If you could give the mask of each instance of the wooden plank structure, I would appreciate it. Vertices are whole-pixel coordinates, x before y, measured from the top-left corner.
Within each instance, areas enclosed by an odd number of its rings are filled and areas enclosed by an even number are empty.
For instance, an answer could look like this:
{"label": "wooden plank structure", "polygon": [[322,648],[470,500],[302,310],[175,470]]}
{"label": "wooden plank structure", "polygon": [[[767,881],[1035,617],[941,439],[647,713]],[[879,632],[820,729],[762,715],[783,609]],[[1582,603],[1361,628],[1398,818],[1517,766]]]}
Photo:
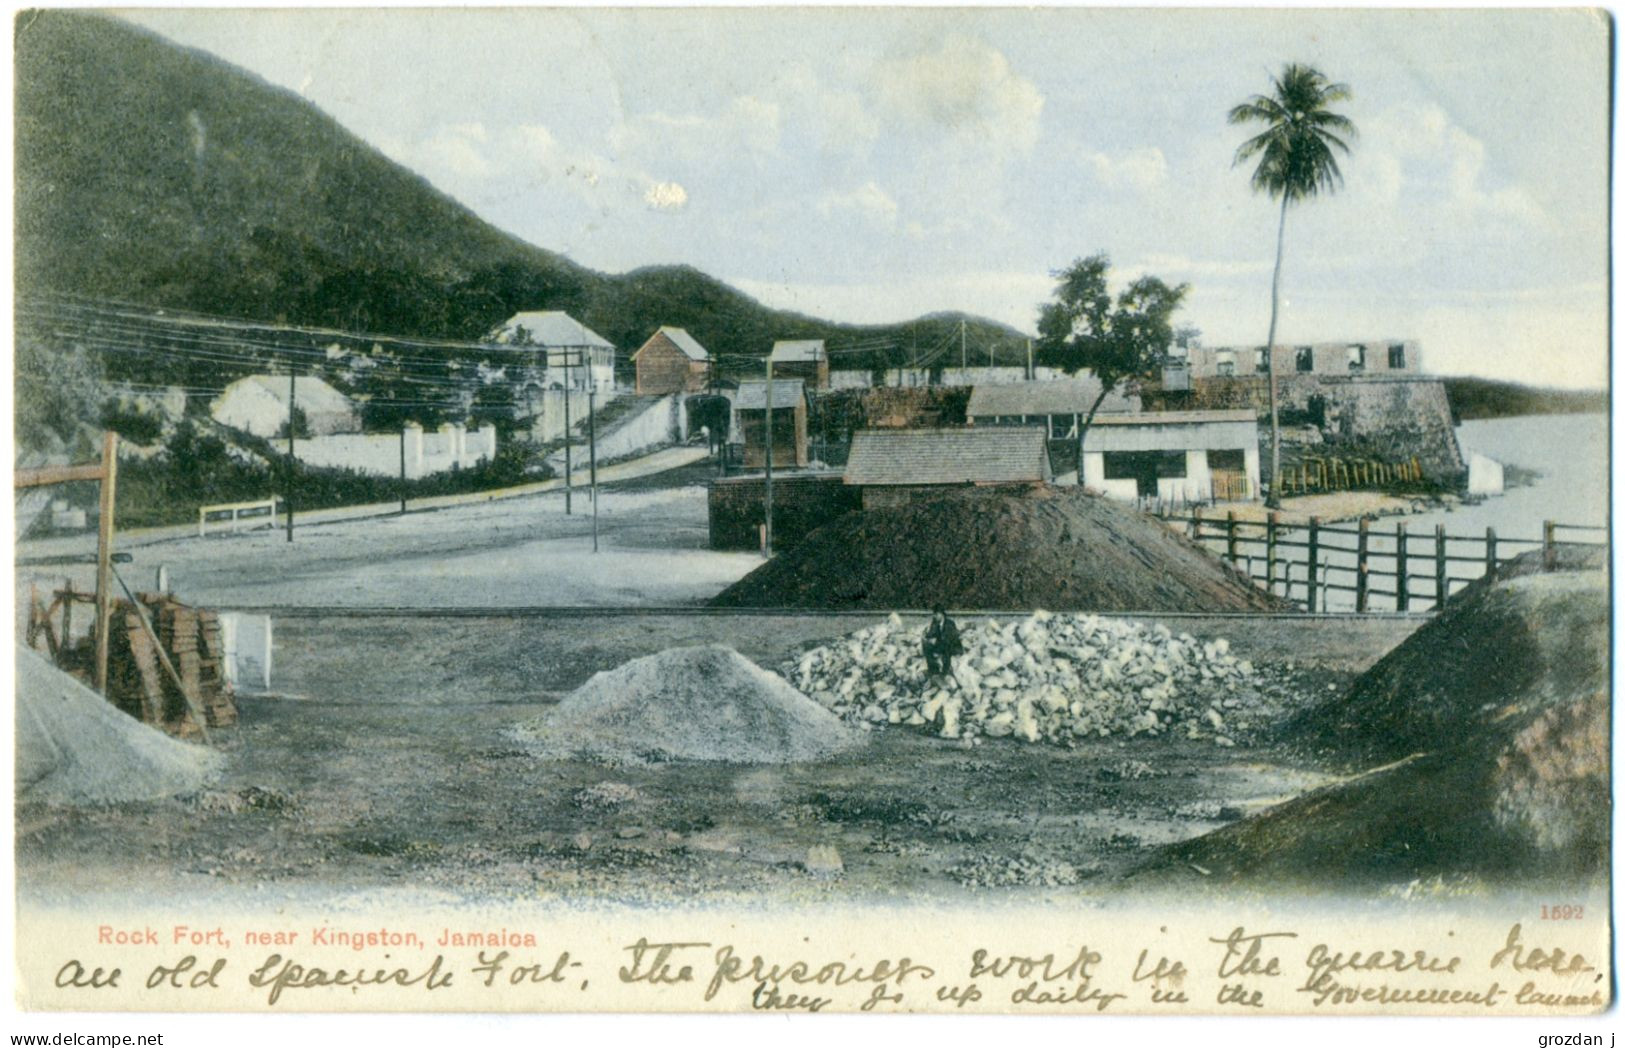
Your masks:
{"label": "wooden plank structure", "polygon": [[[99,517],[95,593],[78,592],[69,579],[48,606],[31,585],[26,638],[31,648],[43,640],[53,662],[72,673],[93,678],[95,688],[114,703],[145,722],[180,736],[207,738],[209,728],[235,724],[237,713],[224,664],[225,652],[217,613],[191,608],[165,595],[135,595],[118,577],[113,567],[118,435],[106,431],[100,463],[14,470],[14,489],[87,481],[99,483]],[[74,604],[93,602],[96,616],[89,637],[73,637]],[[129,599],[115,602],[112,594],[115,578]]]}
{"label": "wooden plank structure", "polygon": [[[99,481],[99,518],[98,527],[95,644],[95,688],[106,695],[109,621],[111,616],[111,584],[118,441],[117,432],[105,431],[103,437],[102,459],[99,464],[14,470],[14,489],[90,480]],[[66,643],[65,635],[60,642]]]}
{"label": "wooden plank structure", "polygon": [[192,608],[163,595],[138,594],[135,601],[120,601],[114,622],[112,670],[108,698],[127,712],[147,723],[181,737],[207,737],[208,729],[233,725],[238,718],[231,687],[225,675],[224,650],[217,612]]}

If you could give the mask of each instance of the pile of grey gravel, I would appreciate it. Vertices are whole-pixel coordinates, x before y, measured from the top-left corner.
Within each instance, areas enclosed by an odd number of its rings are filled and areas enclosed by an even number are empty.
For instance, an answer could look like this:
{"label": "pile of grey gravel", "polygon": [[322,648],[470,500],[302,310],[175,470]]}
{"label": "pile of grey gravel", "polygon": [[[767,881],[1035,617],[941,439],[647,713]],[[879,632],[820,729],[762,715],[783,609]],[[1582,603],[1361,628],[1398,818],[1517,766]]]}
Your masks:
{"label": "pile of grey gravel", "polygon": [[18,644],[16,679],[16,794],[20,801],[72,806],[140,801],[196,793],[216,776],[224,762],[218,752],[179,741],[127,715],[36,652]]}
{"label": "pile of grey gravel", "polygon": [[862,737],[772,672],[762,669],[727,646],[713,645],[673,649],[633,660],[592,677],[540,720],[517,728],[516,736],[547,759],[587,759],[613,765],[674,761],[777,764],[821,760],[858,744]]}

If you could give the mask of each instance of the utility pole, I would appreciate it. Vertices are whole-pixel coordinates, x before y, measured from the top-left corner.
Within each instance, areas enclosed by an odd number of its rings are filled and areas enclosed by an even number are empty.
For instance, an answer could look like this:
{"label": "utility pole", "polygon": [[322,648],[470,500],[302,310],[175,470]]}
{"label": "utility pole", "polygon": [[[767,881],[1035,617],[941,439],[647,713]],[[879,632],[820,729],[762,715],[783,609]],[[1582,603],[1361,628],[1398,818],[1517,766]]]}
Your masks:
{"label": "utility pole", "polygon": [[288,452],[289,460],[285,495],[286,505],[286,541],[292,543],[294,536],[294,504],[293,489],[297,466],[295,451],[295,419],[296,373],[290,362],[289,378],[288,439]]}
{"label": "utility pole", "polygon": [[589,476],[592,510],[593,553],[599,552],[598,527],[598,516],[596,462],[596,416],[595,405],[596,389],[589,384]]}
{"label": "utility pole", "polygon": [[765,418],[765,446],[766,450],[764,496],[765,521],[763,546],[766,557],[772,557],[773,517],[772,486],[774,445],[773,436],[773,363],[770,350],[766,361]]}
{"label": "utility pole", "polygon": [[[107,695],[111,609],[112,559],[115,530],[117,456],[119,440],[117,433],[110,430],[104,432],[99,497],[97,560],[95,678],[97,689],[103,696]],[[63,643],[69,641],[66,610],[64,620]]]}
{"label": "utility pole", "polygon": [[563,355],[564,379],[564,430],[566,515],[572,515],[572,478],[570,396],[570,385],[571,381],[569,348],[566,348]]}
{"label": "utility pole", "polygon": [[406,424],[403,419],[400,437],[400,515],[405,515],[407,511],[406,438]]}
{"label": "utility pole", "polygon": [[962,371],[966,369],[968,365],[967,359],[966,340],[966,322],[963,317],[960,322],[961,348],[961,363]]}
{"label": "utility pole", "polygon": [[1032,352],[1032,340],[1027,338],[1026,343],[1027,366],[1026,373],[1026,377],[1030,382],[1035,377],[1034,372]]}

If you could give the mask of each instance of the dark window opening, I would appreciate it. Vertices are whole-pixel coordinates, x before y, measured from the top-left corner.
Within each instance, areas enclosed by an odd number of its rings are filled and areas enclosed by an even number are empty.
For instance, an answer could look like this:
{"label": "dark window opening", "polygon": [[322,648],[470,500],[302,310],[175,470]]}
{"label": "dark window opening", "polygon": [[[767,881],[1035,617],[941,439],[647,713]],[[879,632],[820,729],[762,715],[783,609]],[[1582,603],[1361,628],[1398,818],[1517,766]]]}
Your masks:
{"label": "dark window opening", "polygon": [[1137,496],[1154,497],[1158,494],[1158,479],[1182,479],[1186,477],[1186,459],[1183,451],[1152,451],[1148,452],[1107,452],[1103,454],[1103,473],[1106,480],[1135,480]]}
{"label": "dark window opening", "polygon": [[1255,358],[1255,373],[1263,374],[1268,372],[1270,367],[1269,362],[1269,355],[1266,347],[1259,347],[1254,350]]}
{"label": "dark window opening", "polygon": [[1295,362],[1296,370],[1301,373],[1308,373],[1313,371],[1314,364],[1313,349],[1309,346],[1301,346],[1296,349]]}
{"label": "dark window opening", "polygon": [[1246,468],[1245,451],[1241,449],[1227,449],[1223,450],[1211,449],[1207,451],[1207,461],[1209,469],[1215,471],[1226,471],[1244,473]]}
{"label": "dark window opening", "polygon": [[1388,347],[1388,368],[1396,370],[1400,370],[1406,368],[1405,349],[1404,344],[1395,344]]}

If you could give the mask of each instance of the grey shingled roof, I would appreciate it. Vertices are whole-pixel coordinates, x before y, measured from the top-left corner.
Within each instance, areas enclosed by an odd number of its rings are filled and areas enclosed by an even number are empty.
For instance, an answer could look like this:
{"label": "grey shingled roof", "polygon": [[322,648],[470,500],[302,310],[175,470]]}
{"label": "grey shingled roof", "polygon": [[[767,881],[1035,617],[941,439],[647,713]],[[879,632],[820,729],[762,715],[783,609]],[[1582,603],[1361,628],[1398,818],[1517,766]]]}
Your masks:
{"label": "grey shingled roof", "polygon": [[523,344],[548,348],[587,348],[614,349],[610,342],[565,312],[559,311],[534,311],[515,314],[492,333],[492,339],[499,344],[514,344],[514,337],[518,328],[524,328],[529,340]]}
{"label": "grey shingled roof", "polygon": [[709,358],[708,351],[684,329],[680,327],[662,326],[658,333],[663,334],[680,350],[691,360],[698,362],[706,362]]}
{"label": "grey shingled roof", "polygon": [[776,363],[795,362],[817,362],[826,358],[824,340],[782,340],[774,343],[770,356],[771,360]]}
{"label": "grey shingled roof", "polygon": [[1151,412],[1107,418],[1096,417],[1095,424],[1111,426],[1197,425],[1218,423],[1256,422],[1257,416],[1253,411],[1244,409],[1227,410],[1206,410]]}
{"label": "grey shingled roof", "polygon": [[[967,408],[967,417],[982,418],[998,416],[1086,414],[1093,405],[1101,387],[1100,382],[1091,376],[1081,376],[1075,378],[1032,381],[1001,384],[978,384],[974,386]],[[1099,409],[1102,414],[1139,411],[1139,397],[1127,397],[1115,391],[1106,396]]]}
{"label": "grey shingled roof", "polygon": [[940,429],[882,429],[858,431],[853,437],[844,477],[846,485],[913,485],[1040,482],[1050,480],[1045,430],[1040,427],[988,427]]}
{"label": "grey shingled roof", "polygon": [[[740,382],[734,403],[736,410],[766,410],[766,380],[750,380]],[[773,379],[773,405],[775,410],[792,407],[803,400],[803,380],[795,379]]]}

